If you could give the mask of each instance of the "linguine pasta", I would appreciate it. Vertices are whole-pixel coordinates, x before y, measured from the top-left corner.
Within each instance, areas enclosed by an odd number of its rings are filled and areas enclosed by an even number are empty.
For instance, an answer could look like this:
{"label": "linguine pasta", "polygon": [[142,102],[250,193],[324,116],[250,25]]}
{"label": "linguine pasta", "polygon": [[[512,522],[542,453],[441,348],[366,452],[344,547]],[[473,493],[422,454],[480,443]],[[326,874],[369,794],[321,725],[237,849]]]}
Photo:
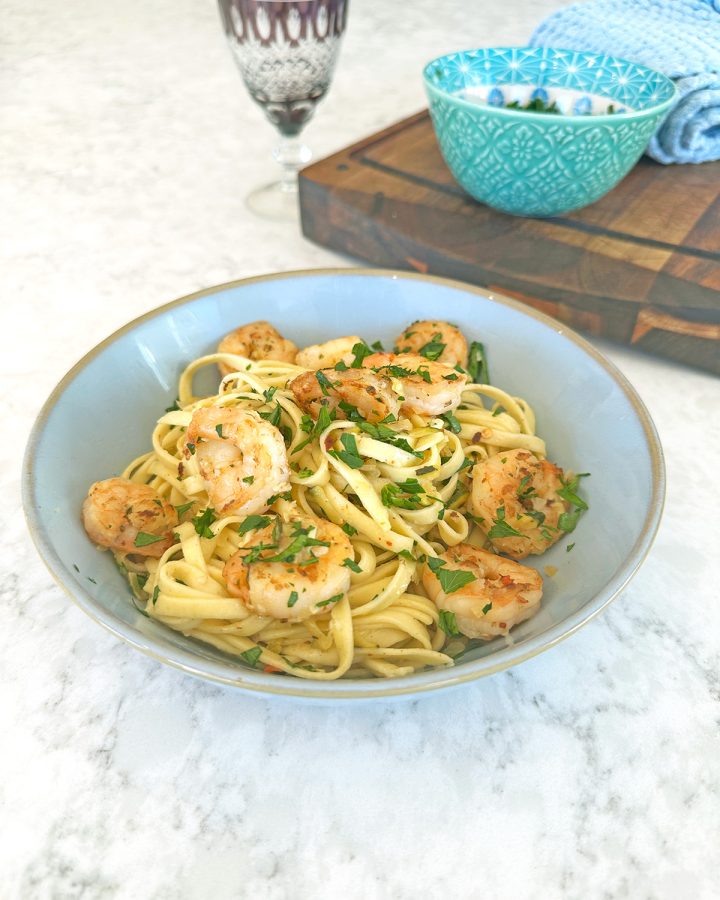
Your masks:
{"label": "linguine pasta", "polygon": [[[317,680],[354,677],[406,675],[426,667],[451,665],[468,640],[442,630],[440,609],[424,592],[419,575],[420,561],[463,543],[482,547],[489,546],[469,509],[472,465],[504,450],[523,449],[544,459],[545,443],[535,433],[535,414],[526,402],[488,384],[467,383],[460,404],[451,414],[435,417],[409,413],[381,426],[358,420],[310,420],[287,385],[306,369],[290,363],[217,353],[193,361],[180,377],[177,407],[160,416],[152,435],[152,450],[131,462],[122,475],[133,482],[150,485],[162,499],[177,508],[180,522],[174,529],[172,545],[157,560],[115,551],[116,560],[126,574],[141,611],[169,627],[237,657],[257,668]],[[254,545],[257,516],[215,515],[195,458],[184,453],[187,429],[196,410],[206,407],[239,408],[256,413],[281,430],[290,466],[290,490],[272,499],[266,515],[286,519],[298,511],[341,525],[352,546],[350,589],[315,615],[296,622],[257,614],[229,591],[222,569],[240,548]],[[197,398],[193,392],[194,377],[203,367],[220,365],[237,370],[223,377],[217,395]]]}

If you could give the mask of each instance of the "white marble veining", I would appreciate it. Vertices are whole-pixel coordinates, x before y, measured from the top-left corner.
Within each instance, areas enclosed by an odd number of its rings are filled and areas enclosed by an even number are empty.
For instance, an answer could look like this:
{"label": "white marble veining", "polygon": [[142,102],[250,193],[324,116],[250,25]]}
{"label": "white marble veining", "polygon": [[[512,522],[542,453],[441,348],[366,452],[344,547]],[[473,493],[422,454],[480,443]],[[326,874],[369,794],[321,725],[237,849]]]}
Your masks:
{"label": "white marble veining", "polygon": [[[245,192],[275,174],[268,153],[274,136],[244,92],[222,37],[212,0],[64,0],[60,4],[4,0],[0,22],[0,251],[2,278],[0,321],[2,534],[0,549],[0,897],[5,898],[294,898],[365,900],[432,898],[635,898],[704,900],[720,894],[720,620],[718,552],[719,380],[619,348],[602,346],[639,389],[656,421],[667,453],[669,483],[666,515],[653,551],[632,584],[604,615],[554,650],[496,677],[420,701],[332,708],[248,697],[196,681],[154,663],[116,641],[76,609],[53,582],[31,545],[20,511],[19,469],[26,434],[47,392],[84,352],[125,321],[171,298],[214,283],[267,271],[348,263],[306,242],[293,227],[259,223],[242,206]],[[419,64],[434,55],[468,44],[522,42],[555,0],[507,0],[503,3],[353,0],[348,33],[331,93],[306,135],[323,154],[423,106]]]}

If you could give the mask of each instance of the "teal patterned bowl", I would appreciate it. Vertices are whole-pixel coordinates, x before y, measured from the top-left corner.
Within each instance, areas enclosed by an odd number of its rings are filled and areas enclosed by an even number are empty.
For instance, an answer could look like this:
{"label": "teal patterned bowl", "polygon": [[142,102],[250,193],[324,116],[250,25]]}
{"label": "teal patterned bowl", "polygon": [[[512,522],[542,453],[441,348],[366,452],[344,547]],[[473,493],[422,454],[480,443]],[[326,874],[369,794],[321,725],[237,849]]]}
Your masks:
{"label": "teal patterned bowl", "polygon": [[[634,166],[675,98],[676,88],[669,78],[644,66],[602,54],[545,47],[485,48],[453,53],[435,59],[426,66],[423,73],[434,128],[443,155],[456,180],[475,199],[508,213],[529,216],[553,216],[591,204],[615,186]],[[561,115],[507,107],[508,102],[524,106],[534,101],[539,106],[555,105]]]}

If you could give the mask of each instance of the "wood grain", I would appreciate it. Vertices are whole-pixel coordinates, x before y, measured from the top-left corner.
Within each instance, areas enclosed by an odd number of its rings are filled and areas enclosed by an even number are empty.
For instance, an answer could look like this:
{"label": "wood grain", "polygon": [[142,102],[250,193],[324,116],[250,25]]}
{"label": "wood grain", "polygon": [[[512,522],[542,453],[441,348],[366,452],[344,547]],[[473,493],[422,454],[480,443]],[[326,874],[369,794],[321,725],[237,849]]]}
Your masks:
{"label": "wood grain", "polygon": [[422,112],[301,171],[300,194],[303,233],[314,241],[376,264],[453,277],[509,294],[591,335],[600,335],[720,374],[720,163],[666,167],[644,158],[614,190],[592,206],[560,217],[536,219],[509,216],[474,201],[455,183],[441,156],[427,112]]}

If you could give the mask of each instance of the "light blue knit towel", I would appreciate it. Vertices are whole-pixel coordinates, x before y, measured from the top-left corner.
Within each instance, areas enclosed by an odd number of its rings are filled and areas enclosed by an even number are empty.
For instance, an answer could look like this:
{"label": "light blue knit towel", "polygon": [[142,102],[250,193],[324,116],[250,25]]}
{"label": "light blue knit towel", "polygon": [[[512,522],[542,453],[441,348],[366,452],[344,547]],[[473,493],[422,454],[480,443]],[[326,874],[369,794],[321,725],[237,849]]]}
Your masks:
{"label": "light blue knit towel", "polygon": [[601,52],[632,60],[662,72],[675,80],[679,96],[668,116],[652,138],[646,152],[660,163],[697,163],[720,159],[720,0],[590,0],[560,10],[541,23],[531,39],[531,44]]}

